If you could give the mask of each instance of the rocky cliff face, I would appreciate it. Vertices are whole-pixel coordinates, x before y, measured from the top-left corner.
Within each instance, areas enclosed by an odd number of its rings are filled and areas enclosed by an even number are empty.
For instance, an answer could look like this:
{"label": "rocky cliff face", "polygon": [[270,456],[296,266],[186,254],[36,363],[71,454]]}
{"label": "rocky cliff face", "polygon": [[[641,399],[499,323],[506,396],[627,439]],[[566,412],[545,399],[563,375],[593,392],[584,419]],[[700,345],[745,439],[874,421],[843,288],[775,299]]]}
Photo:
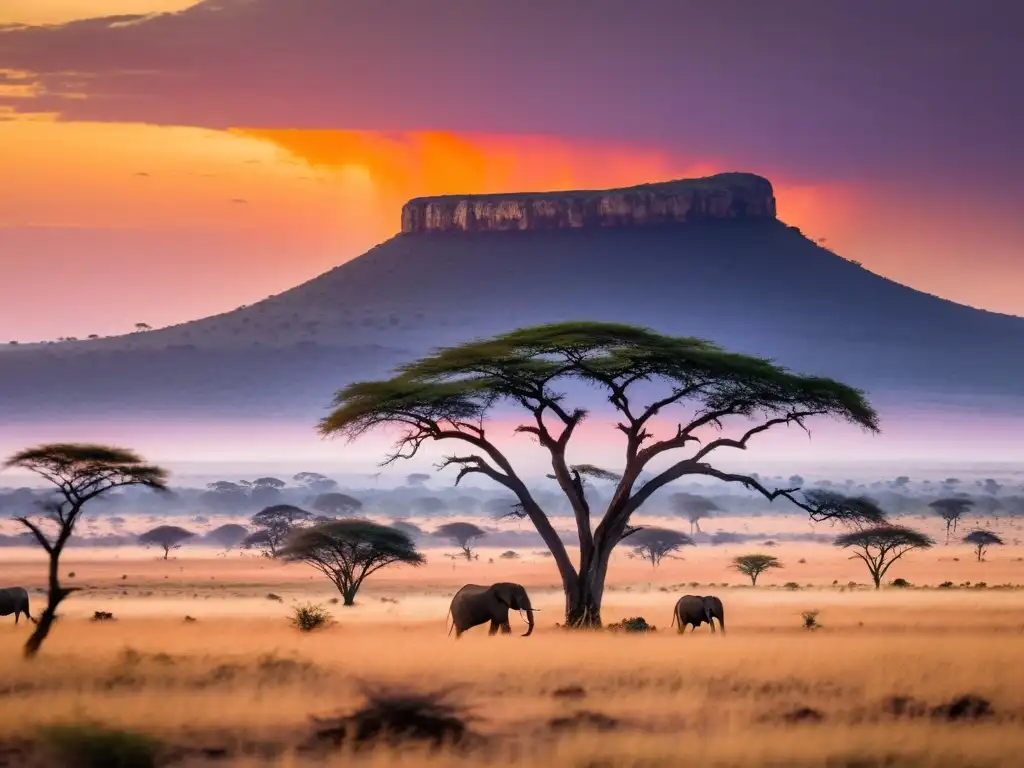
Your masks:
{"label": "rocky cliff face", "polygon": [[410,200],[402,210],[402,233],[472,231],[548,230],[573,228],[644,227],[716,219],[773,219],[777,216],[772,184],[764,177],[743,173],[727,173],[704,178],[672,181],[610,190],[427,197]]}

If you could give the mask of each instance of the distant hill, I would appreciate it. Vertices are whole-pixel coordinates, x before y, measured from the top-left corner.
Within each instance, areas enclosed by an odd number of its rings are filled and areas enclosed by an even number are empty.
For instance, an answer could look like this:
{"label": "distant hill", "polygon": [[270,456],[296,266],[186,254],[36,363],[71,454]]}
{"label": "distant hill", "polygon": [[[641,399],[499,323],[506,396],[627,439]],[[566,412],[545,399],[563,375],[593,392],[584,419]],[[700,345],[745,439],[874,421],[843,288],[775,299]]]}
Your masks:
{"label": "distant hill", "polygon": [[[362,255],[302,285],[248,307],[169,328],[99,340],[2,348],[0,352],[0,407],[5,421],[74,419],[114,413],[123,418],[172,414],[295,418],[314,423],[336,389],[349,381],[385,375],[394,365],[443,345],[536,323],[574,319],[612,320],[649,326],[668,333],[707,337],[735,350],[767,355],[798,370],[832,376],[868,389],[873,396],[910,402],[947,398],[963,403],[986,396],[1016,398],[1024,393],[1024,318],[977,310],[913,290],[872,273],[819,246],[775,218],[770,183],[755,176],[756,201],[741,199],[733,173],[726,188],[708,182],[682,188],[707,198],[680,198],[679,184],[600,193],[557,193],[562,196],[498,196],[438,199],[442,214],[420,200],[402,216],[408,229]],[[442,232],[425,225],[439,214],[448,217]],[[534,226],[529,211],[548,211],[550,216]],[[478,216],[465,225],[466,211]]]}

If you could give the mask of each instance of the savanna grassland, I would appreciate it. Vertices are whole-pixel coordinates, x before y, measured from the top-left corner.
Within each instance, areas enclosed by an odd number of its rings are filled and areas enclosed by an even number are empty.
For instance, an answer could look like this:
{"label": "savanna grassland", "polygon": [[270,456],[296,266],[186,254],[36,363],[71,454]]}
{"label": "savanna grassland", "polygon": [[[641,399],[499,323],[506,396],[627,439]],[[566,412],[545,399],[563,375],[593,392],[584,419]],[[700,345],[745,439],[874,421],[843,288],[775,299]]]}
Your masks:
{"label": "savanna grassland", "polygon": [[[35,751],[20,742],[48,724],[97,723],[150,736],[161,763],[184,765],[564,765],[568,766],[769,765],[1014,765],[1024,749],[1024,588],[1024,547],[996,547],[981,564],[961,543],[908,554],[888,575],[908,580],[914,587],[870,589],[863,565],[826,544],[784,543],[771,549],[786,568],[765,573],[756,588],[728,566],[730,557],[757,547],[694,547],[658,567],[621,556],[613,566],[603,612],[606,624],[639,615],[658,628],[655,633],[566,632],[556,627],[564,604],[551,560],[530,552],[510,562],[483,548],[474,563],[452,561],[429,549],[426,567],[386,569],[368,581],[352,609],[333,602],[332,587],[312,569],[233,552],[215,556],[180,550],[164,561],[148,550],[70,550],[61,570],[76,587],[39,658],[26,663],[19,652],[30,628],[7,617],[0,626],[0,732],[12,764],[70,765],[84,754],[81,734],[97,726],[44,732]],[[366,705],[366,694],[397,688],[418,692],[449,691],[445,700],[467,711],[469,736],[433,752],[410,740],[355,750],[351,737],[336,748],[322,719],[350,715]],[[480,626],[457,641],[445,634],[448,601],[459,585],[501,580],[522,581],[541,610],[533,637],[491,636]],[[706,625],[682,638],[669,625],[674,600],[684,593],[718,594],[725,603],[727,633],[712,635]],[[35,551],[9,549],[0,565],[0,582],[29,587],[35,606],[42,605],[43,562]],[[288,623],[295,605],[322,603],[337,622],[305,634]],[[816,610],[817,629],[806,629],[803,613]],[[113,620],[92,621],[95,611],[113,613]]]}

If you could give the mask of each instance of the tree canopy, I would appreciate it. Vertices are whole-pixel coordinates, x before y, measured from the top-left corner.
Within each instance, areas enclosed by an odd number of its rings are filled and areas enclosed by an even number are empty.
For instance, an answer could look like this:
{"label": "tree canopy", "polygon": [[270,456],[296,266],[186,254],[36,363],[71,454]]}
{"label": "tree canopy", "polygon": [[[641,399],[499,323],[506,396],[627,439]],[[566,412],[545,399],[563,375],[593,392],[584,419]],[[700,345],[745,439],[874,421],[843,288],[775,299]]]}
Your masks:
{"label": "tree canopy", "polygon": [[686,546],[693,546],[694,542],[687,534],[675,530],[651,526],[646,526],[631,533],[629,537],[629,544],[632,548],[634,554],[651,563],[656,568],[664,558]]}
{"label": "tree canopy", "polygon": [[332,581],[342,595],[346,606],[353,605],[356,594],[366,578],[382,568],[400,563],[416,566],[422,565],[425,560],[406,533],[393,527],[359,519],[345,519],[294,530],[277,553],[281,559],[308,563],[319,570]]}
{"label": "tree canopy", "polygon": [[258,529],[243,540],[242,546],[247,549],[260,549],[266,557],[276,557],[278,551],[288,536],[296,527],[309,521],[312,517],[311,513],[291,505],[280,504],[268,507],[252,516],[251,522]]}
{"label": "tree canopy", "polygon": [[227,549],[240,545],[249,534],[249,530],[246,527],[239,524],[225,524],[214,529],[205,534],[204,539],[214,543]]}
{"label": "tree canopy", "polygon": [[858,530],[838,536],[834,542],[836,546],[856,550],[853,557],[862,560],[867,566],[874,582],[876,589],[880,588],[881,581],[891,566],[906,553],[915,549],[931,548],[936,542],[925,534],[903,526],[893,525],[882,525]]}
{"label": "tree canopy", "polygon": [[433,533],[434,536],[449,539],[458,545],[467,560],[474,560],[473,549],[473,543],[476,539],[486,535],[486,531],[473,523],[457,521],[439,526]]}
{"label": "tree canopy", "polygon": [[732,568],[750,578],[752,582],[752,586],[756,586],[757,578],[765,571],[769,569],[780,569],[784,567],[777,557],[764,554],[749,554],[734,557],[732,563]]}
{"label": "tree canopy", "polygon": [[935,510],[943,519],[946,523],[946,537],[947,543],[951,532],[955,532],[958,523],[962,516],[968,512],[974,505],[974,501],[966,497],[951,497],[938,499],[930,503],[929,507]]}
{"label": "tree canopy", "polygon": [[964,543],[972,545],[975,549],[977,560],[979,563],[983,560],[985,549],[990,546],[995,545],[1003,545],[1004,543],[1000,536],[988,530],[979,529],[968,533],[963,539]]}
{"label": "tree canopy", "polygon": [[669,507],[677,515],[684,516],[691,524],[691,533],[695,531],[700,532],[699,520],[710,517],[712,512],[720,510],[719,506],[712,500],[700,495],[682,492],[676,492],[669,497]]}
{"label": "tree canopy", "polygon": [[139,543],[148,546],[154,545],[160,547],[164,554],[164,559],[168,558],[170,550],[178,548],[187,540],[194,537],[194,533],[178,526],[166,525],[160,525],[138,536]]}
{"label": "tree canopy", "polygon": [[[350,384],[335,395],[332,412],[318,425],[322,434],[356,439],[379,427],[401,427],[405,430],[385,463],[414,457],[427,441],[449,441],[466,446],[468,452],[449,455],[440,465],[458,467],[456,482],[471,474],[482,475],[510,490],[519,500],[521,516],[531,520],[555,558],[567,596],[567,624],[600,624],[600,601],[611,550],[622,540],[632,514],[660,488],[687,475],[698,475],[741,484],[771,500],[782,497],[809,511],[816,511],[789,488],[769,489],[752,476],[719,470],[707,461],[720,450],[746,450],[751,439],[775,427],[795,425],[803,429],[812,417],[830,417],[876,432],[879,418],[860,391],[828,378],[795,374],[766,359],[729,352],[706,340],[662,335],[650,330],[615,323],[567,322],[520,329],[506,334],[445,349],[399,368],[392,379]],[[580,564],[575,568],[549,519],[503,452],[487,436],[486,421],[500,407],[514,407],[527,415],[517,431],[533,438],[549,453],[554,477],[575,513],[580,549]],[[614,484],[605,511],[595,528],[583,478],[596,467],[568,462],[570,442],[589,411],[567,403],[569,384],[599,389],[615,410],[626,448],[622,470],[601,475]],[[735,436],[709,436],[705,433],[723,429],[726,422],[746,423]],[[662,420],[680,406],[686,416],[666,432]],[[661,387],[661,394],[641,405],[639,388]],[[667,467],[652,473],[653,464],[675,456]],[[648,480],[637,484],[644,469]]]}
{"label": "tree canopy", "polygon": [[332,492],[317,495],[313,501],[312,505],[317,511],[336,516],[341,515],[350,515],[362,509],[363,505],[361,501],[349,495],[338,492]]}

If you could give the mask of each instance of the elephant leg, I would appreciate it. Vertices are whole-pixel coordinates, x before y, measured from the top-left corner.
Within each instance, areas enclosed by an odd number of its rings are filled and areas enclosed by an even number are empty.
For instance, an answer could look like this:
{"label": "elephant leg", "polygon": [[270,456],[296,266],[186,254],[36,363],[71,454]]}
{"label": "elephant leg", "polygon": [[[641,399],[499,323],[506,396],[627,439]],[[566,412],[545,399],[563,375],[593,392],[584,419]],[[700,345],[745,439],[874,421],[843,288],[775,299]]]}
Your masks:
{"label": "elephant leg", "polygon": [[16,626],[18,625],[20,616],[20,611],[15,611],[15,622]]}
{"label": "elephant leg", "polygon": [[502,634],[511,634],[511,628],[509,623],[510,622],[506,621],[500,624]]}
{"label": "elephant leg", "polygon": [[489,629],[488,634],[491,636],[495,635],[498,631],[501,625],[495,620],[491,620]]}

